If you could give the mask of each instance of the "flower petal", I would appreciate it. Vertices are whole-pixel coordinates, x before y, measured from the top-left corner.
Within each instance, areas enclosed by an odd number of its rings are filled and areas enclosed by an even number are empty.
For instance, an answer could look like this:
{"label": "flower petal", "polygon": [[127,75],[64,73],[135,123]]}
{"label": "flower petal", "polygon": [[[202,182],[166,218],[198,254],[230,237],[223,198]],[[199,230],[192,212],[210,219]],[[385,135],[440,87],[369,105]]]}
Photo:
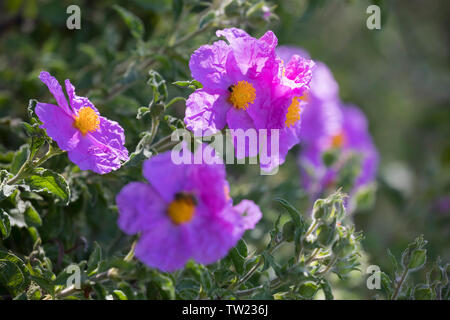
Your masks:
{"label": "flower petal", "polygon": [[272,65],[275,61],[276,57],[275,50],[274,51],[277,41],[275,35],[270,31],[259,40],[249,36],[248,34],[241,30],[234,28],[221,30],[216,32],[216,36],[224,36],[229,41],[233,56],[243,75],[247,75],[253,78],[258,77],[267,64]]}
{"label": "flower petal", "polygon": [[188,260],[192,255],[192,251],[194,247],[190,238],[189,239],[190,234],[185,226],[178,227],[168,222],[167,223],[163,223],[143,233],[136,247],[135,256],[150,267],[154,267],[166,272],[171,272],[183,267]]}
{"label": "flower petal", "polygon": [[99,112],[92,102],[86,97],[81,97],[76,95],[75,91],[75,87],[71,84],[70,80],[66,79],[65,82],[66,90],[69,98],[70,104],[74,112],[77,113],[80,108],[85,107],[89,107],[95,111],[99,116]]}
{"label": "flower petal", "polygon": [[293,46],[289,46],[284,45],[276,47],[276,51],[277,55],[285,62],[289,62],[289,61],[293,55],[298,55],[307,59],[310,59],[309,53],[300,48]]}
{"label": "flower petal", "polygon": [[65,112],[59,107],[55,105],[38,102],[35,109],[35,113],[43,124],[41,128],[45,129],[48,135],[55,141],[56,141],[60,149],[67,151],[74,149],[78,145],[80,138],[78,130],[73,127],[74,119]]}
{"label": "flower petal", "polygon": [[83,136],[78,132],[80,140],[77,146],[68,152],[68,158],[82,170],[89,170],[101,174],[105,174],[118,169],[121,167],[121,156],[116,151],[116,150],[98,141],[92,136],[89,134]]}
{"label": "flower petal", "polygon": [[209,129],[213,135],[225,127],[226,123],[226,113],[230,107],[229,103],[227,103],[225,96],[220,94],[211,94],[201,88],[190,95],[186,103],[186,112],[184,120],[187,128],[193,131],[199,131],[203,132]]}
{"label": "flower petal", "polygon": [[133,234],[153,228],[164,220],[168,220],[165,214],[166,204],[150,185],[140,182],[132,182],[125,186],[116,197],[116,201],[119,212],[118,225],[126,234]]}
{"label": "flower petal", "polygon": [[244,230],[253,229],[262,217],[262,214],[258,205],[256,205],[253,201],[245,199],[235,206],[234,205],[234,210],[236,210],[239,214],[242,220],[242,227]]}
{"label": "flower petal", "polygon": [[305,87],[309,88],[310,83],[312,78],[313,70],[315,64],[312,60],[306,59],[298,55],[294,55],[286,65],[285,74],[287,78],[295,81],[295,83],[300,84]]}
{"label": "flower petal", "polygon": [[109,120],[104,117],[99,117],[100,122],[99,127],[96,131],[91,133],[91,134],[96,140],[109,147],[115,152],[120,160],[127,161],[129,157],[128,156],[128,150],[124,147],[125,139],[124,130],[117,122]]}
{"label": "flower petal", "polygon": [[223,41],[218,41],[210,45],[203,45],[193,53],[190,59],[189,65],[191,72],[193,78],[202,83],[202,85],[210,90],[227,90],[228,86],[231,84],[227,74],[226,67],[227,59],[231,48]]}
{"label": "flower petal", "polygon": [[185,164],[174,164],[171,158],[171,152],[165,152],[149,159],[144,162],[143,167],[143,175],[149,182],[152,186],[166,202],[172,201],[176,193],[184,190],[185,186],[188,181],[187,176],[189,172],[189,167]]}
{"label": "flower petal", "polygon": [[45,71],[42,71],[39,76],[39,79],[45,84],[46,84],[49,90],[52,94],[56,100],[58,105],[69,115],[73,114],[69,107],[65,96],[61,86],[57,80],[57,79],[50,75],[51,74]]}
{"label": "flower petal", "polygon": [[222,37],[222,36],[226,38],[229,43],[230,41],[230,43],[235,40],[242,37],[250,37],[249,34],[244,31],[244,30],[236,28],[226,28],[228,29],[218,30],[216,32],[216,36],[218,37]]}
{"label": "flower petal", "polygon": [[[226,177],[225,166],[222,164],[208,164],[204,163],[202,164],[194,164],[191,168],[186,186],[186,189],[195,192],[201,203],[205,204],[207,208],[213,212],[219,212],[227,205],[226,190]],[[205,147],[201,146],[196,150],[196,154],[202,152],[211,152],[211,147],[207,146]]]}
{"label": "flower petal", "polygon": [[[232,140],[235,150],[235,155],[237,159],[241,159],[247,157],[253,157],[257,156],[258,152],[258,133],[256,130],[254,123],[252,119],[246,111],[234,108],[230,108],[227,114],[227,121],[229,128],[233,130],[231,133]],[[246,137],[246,131],[249,129],[253,130],[255,136],[253,136],[251,131],[248,131],[249,137]],[[250,142],[250,137],[253,137],[253,142]]]}
{"label": "flower petal", "polygon": [[[219,216],[213,216],[207,213],[201,212],[203,211],[210,212],[205,207],[199,206],[196,211],[197,217],[189,226],[190,234],[194,248],[192,251],[192,258],[196,261],[203,264],[209,264],[217,261],[225,256],[231,248],[235,246],[238,240],[242,234],[238,234],[234,235],[235,227],[231,222],[224,219]],[[232,210],[231,214],[235,215],[236,214],[230,206],[228,209]]]}

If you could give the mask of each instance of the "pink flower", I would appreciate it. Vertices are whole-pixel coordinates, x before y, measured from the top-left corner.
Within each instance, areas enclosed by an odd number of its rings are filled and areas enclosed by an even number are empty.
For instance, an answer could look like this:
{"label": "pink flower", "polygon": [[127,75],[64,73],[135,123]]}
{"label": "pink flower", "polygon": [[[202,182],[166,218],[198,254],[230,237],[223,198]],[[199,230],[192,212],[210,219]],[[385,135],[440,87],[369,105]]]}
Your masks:
{"label": "pink flower", "polygon": [[88,98],[77,96],[73,85],[67,79],[65,83],[69,104],[58,81],[47,72],[43,70],[40,74],[39,79],[46,84],[50,91],[56,99],[57,105],[38,102],[35,111],[48,135],[57,143],[60,149],[68,152],[68,158],[82,170],[91,170],[101,175],[120,168],[122,161],[128,160],[128,150],[124,147],[125,139],[123,128],[117,122],[109,120],[101,116],[98,111]]}

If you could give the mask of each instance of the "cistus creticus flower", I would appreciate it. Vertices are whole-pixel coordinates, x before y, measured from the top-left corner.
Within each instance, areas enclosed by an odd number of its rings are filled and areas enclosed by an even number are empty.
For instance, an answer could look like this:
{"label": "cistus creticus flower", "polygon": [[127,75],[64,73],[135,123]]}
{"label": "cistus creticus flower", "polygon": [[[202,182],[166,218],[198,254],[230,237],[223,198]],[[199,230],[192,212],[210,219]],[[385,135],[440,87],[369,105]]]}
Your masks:
{"label": "cistus creticus flower", "polygon": [[[299,161],[302,174],[302,184],[310,195],[313,202],[328,187],[332,186],[336,189],[337,176],[343,162],[352,154],[360,157],[360,170],[353,183],[350,195],[354,194],[361,187],[374,182],[378,164],[378,153],[370,135],[366,118],[357,107],[344,105],[340,100],[338,85],[328,67],[321,62],[317,62],[314,70],[310,89],[306,98],[302,103],[303,112],[301,133],[302,139],[302,147]],[[301,49],[294,47],[280,47],[277,52],[283,60],[295,54],[308,57],[307,53]],[[331,167],[326,165],[323,158],[325,153],[335,149],[339,150],[339,157]]]}
{"label": "cistus creticus flower", "polygon": [[56,99],[57,105],[38,102],[35,109],[35,113],[43,124],[41,128],[45,129],[47,133],[57,144],[61,150],[67,151],[69,159],[82,170],[91,170],[101,175],[120,168],[122,161],[128,160],[128,150],[124,147],[125,139],[123,128],[116,122],[102,117],[96,107],[85,97],[75,95],[75,89],[68,79],[65,80],[66,91],[69,99],[69,104],[61,86],[57,80],[46,71],[42,71],[39,76],[40,80],[47,85],[48,89]]}
{"label": "cistus creticus flower", "polygon": [[[213,134],[227,126],[231,129],[253,129],[257,131],[261,129],[267,129],[267,142],[273,129],[279,130],[279,155],[275,160],[265,164],[261,163],[261,167],[269,170],[283,163],[288,150],[300,141],[299,133],[301,113],[300,102],[309,89],[314,63],[310,60],[295,55],[286,65],[277,56],[275,50],[277,43],[277,38],[270,30],[258,39],[251,37],[243,30],[232,28],[215,32],[218,37],[224,37],[228,42],[221,40],[215,42],[211,45],[203,45],[192,54],[189,65],[193,78],[201,83],[204,87],[191,94],[187,101],[186,106],[185,122],[188,129],[201,133],[208,131]],[[256,156],[260,150],[253,151],[246,148],[244,156]],[[266,151],[270,156],[271,150]],[[234,142],[236,148],[236,138]]]}
{"label": "cistus creticus flower", "polygon": [[[225,168],[223,164],[174,164],[171,159],[171,151],[154,156],[143,163],[143,175],[148,182],[132,182],[125,186],[116,197],[119,212],[118,225],[127,234],[141,233],[135,252],[136,257],[149,266],[168,272],[182,268],[189,259],[204,264],[210,264],[225,256],[230,249],[235,246],[246,230],[253,228],[262,216],[259,207],[250,200],[244,200],[234,207],[229,194],[229,186],[225,178]],[[195,152],[202,152],[203,145]]]}

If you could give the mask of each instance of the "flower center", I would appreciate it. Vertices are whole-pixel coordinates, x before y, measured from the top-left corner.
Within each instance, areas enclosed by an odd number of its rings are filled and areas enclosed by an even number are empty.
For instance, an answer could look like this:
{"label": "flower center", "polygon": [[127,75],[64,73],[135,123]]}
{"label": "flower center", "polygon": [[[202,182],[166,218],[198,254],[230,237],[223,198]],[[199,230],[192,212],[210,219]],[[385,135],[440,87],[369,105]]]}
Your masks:
{"label": "flower center", "polygon": [[78,114],[75,119],[74,126],[81,131],[82,134],[85,135],[89,132],[93,132],[99,128],[99,124],[100,122],[98,116],[95,112],[94,110],[89,107],[82,107],[78,112]]}
{"label": "flower center", "polygon": [[249,104],[253,103],[256,97],[256,93],[254,87],[249,82],[242,80],[244,81],[240,81],[235,85],[230,86],[228,90],[231,92],[229,99],[233,106],[239,109],[247,109]]}
{"label": "flower center", "polygon": [[195,198],[191,195],[186,193],[180,192],[175,195],[175,199],[171,202],[167,210],[167,212],[172,222],[178,225],[184,223],[189,222],[193,217],[195,210],[196,203]]}
{"label": "flower center", "polygon": [[300,99],[302,99],[302,97],[294,97],[292,100],[291,104],[288,109],[288,111],[286,115],[285,126],[290,127],[300,120],[300,111],[301,111],[299,98]]}
{"label": "flower center", "polygon": [[346,138],[345,137],[344,132],[341,131],[333,136],[332,135],[331,142],[331,146],[334,147],[342,147],[345,142]]}

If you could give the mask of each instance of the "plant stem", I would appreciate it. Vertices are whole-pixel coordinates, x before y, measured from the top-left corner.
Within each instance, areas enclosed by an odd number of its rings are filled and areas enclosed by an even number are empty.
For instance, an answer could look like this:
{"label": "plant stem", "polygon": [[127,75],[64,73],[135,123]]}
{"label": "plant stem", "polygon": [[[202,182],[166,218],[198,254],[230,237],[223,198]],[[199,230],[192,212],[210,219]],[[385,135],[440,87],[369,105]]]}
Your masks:
{"label": "plant stem", "polygon": [[[99,282],[106,279],[110,278],[112,274],[116,272],[117,269],[113,267],[104,272],[98,274],[89,279],[88,283],[91,282]],[[83,289],[83,288],[78,289],[75,285],[73,285],[69,287],[62,290],[59,293],[55,294],[56,298],[63,298],[69,296],[74,293]],[[134,240],[131,246],[130,250],[124,258],[123,260],[126,262],[131,262],[134,256],[135,252],[135,248],[137,244],[137,240],[138,239]]]}
{"label": "plant stem", "polygon": [[398,296],[401,291],[401,288],[409,272],[409,269],[405,268],[405,269],[399,282],[397,282],[397,286],[395,291],[393,295],[392,296],[391,300],[397,300]]}
{"label": "plant stem", "polygon": [[[253,274],[262,264],[264,260],[264,259],[261,258],[256,265],[251,268],[241,279],[234,283],[229,286],[228,289],[231,290],[239,286],[244,283],[249,279],[250,279]],[[283,243],[284,242],[280,241],[271,248],[268,251],[269,254],[271,254],[279,248]]]}
{"label": "plant stem", "polygon": [[52,157],[56,155],[60,154],[64,152],[59,149],[53,149],[50,145],[48,151],[42,158],[35,162],[33,162],[34,158],[30,157],[28,158],[19,170],[16,175],[6,182],[9,186],[10,185],[15,183],[27,177],[33,170],[35,168],[41,165],[46,161]]}
{"label": "plant stem", "polygon": [[134,257],[136,244],[137,244],[137,240],[134,240],[132,244],[130,250],[123,260],[126,262],[131,262]]}
{"label": "plant stem", "polygon": [[327,266],[323,271],[318,274],[323,275],[324,275],[330,271],[330,270],[337,260],[338,256],[336,255],[335,255]]}
{"label": "plant stem", "polygon": [[321,248],[316,248],[311,255],[305,262],[305,265],[307,265],[312,262],[316,255],[319,253],[320,249]]}

